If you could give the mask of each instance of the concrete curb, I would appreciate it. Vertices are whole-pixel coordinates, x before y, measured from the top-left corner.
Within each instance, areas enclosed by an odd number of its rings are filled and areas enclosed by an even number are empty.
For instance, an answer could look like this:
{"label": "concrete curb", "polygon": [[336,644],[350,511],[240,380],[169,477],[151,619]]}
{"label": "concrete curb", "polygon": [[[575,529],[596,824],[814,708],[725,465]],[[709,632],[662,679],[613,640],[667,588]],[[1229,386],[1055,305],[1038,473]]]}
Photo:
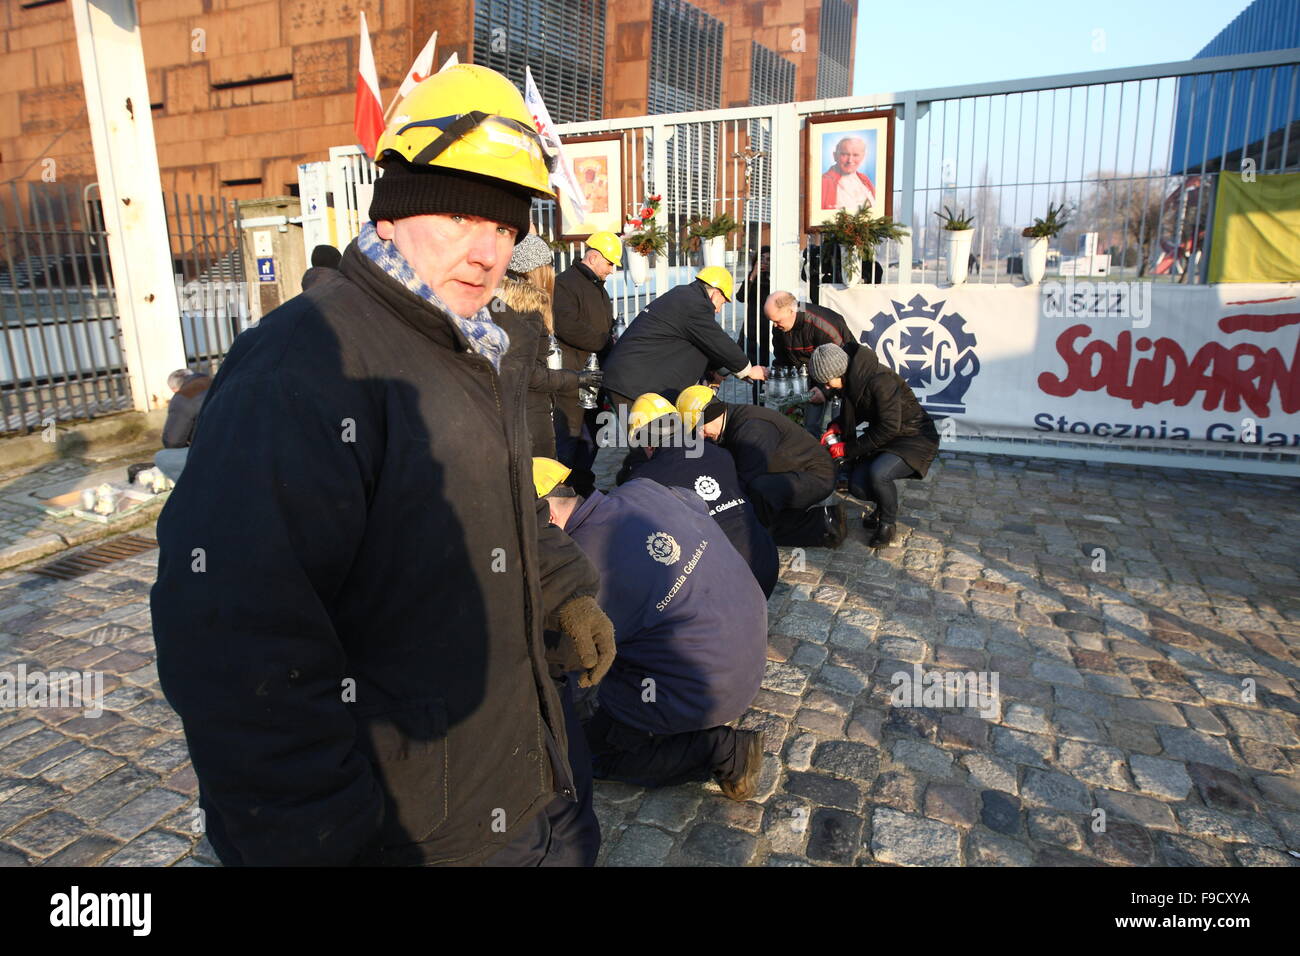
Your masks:
{"label": "concrete curb", "polygon": [[84,528],[72,529],[60,534],[52,533],[18,542],[0,550],[0,572],[20,569],[24,565],[32,563],[60,552],[155,523],[165,501],[148,504],[136,513],[109,524],[101,525],[89,525]]}
{"label": "concrete curb", "polygon": [[7,471],[26,466],[66,458],[84,456],[87,452],[99,447],[146,441],[161,445],[161,430],[166,418],[166,409],[147,412],[123,412],[68,426],[55,426],[56,442],[46,441],[40,431],[31,434],[0,439],[0,471]]}

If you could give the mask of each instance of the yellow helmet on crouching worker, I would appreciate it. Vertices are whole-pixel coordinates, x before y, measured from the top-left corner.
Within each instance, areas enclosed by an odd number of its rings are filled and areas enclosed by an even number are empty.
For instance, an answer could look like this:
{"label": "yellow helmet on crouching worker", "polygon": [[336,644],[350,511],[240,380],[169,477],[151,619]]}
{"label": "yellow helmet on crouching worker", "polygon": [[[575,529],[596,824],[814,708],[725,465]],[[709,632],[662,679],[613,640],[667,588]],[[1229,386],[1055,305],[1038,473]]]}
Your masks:
{"label": "yellow helmet on crouching worker", "polygon": [[586,241],[587,247],[598,252],[615,267],[619,266],[622,258],[623,244],[620,238],[610,231],[601,231],[592,234]]}
{"label": "yellow helmet on crouching worker", "polygon": [[458,64],[424,79],[403,99],[376,144],[376,163],[382,167],[397,158],[415,167],[427,166],[469,173],[515,184],[542,198],[554,198],[548,175],[554,163],[544,149],[533,120],[518,89],[502,74],[480,65]]}
{"label": "yellow helmet on crouching worker", "polygon": [[[656,393],[644,393],[634,401],[629,414],[628,430],[629,438],[635,444],[645,444],[644,438],[649,436],[645,428],[655,422],[661,422],[657,431],[675,426],[678,415],[676,407],[664,397]],[[670,421],[662,421],[666,416],[673,416]]]}
{"label": "yellow helmet on crouching worker", "polygon": [[732,301],[734,289],[734,280],[730,272],[722,266],[709,266],[702,269],[695,277],[722,292],[728,301]]}
{"label": "yellow helmet on crouching worker", "polygon": [[688,432],[694,432],[703,409],[717,397],[713,389],[705,385],[693,385],[683,390],[679,395],[676,407]]}
{"label": "yellow helmet on crouching worker", "polygon": [[538,498],[544,497],[550,493],[570,475],[572,469],[553,459],[542,457],[534,457],[532,461],[534,487]]}

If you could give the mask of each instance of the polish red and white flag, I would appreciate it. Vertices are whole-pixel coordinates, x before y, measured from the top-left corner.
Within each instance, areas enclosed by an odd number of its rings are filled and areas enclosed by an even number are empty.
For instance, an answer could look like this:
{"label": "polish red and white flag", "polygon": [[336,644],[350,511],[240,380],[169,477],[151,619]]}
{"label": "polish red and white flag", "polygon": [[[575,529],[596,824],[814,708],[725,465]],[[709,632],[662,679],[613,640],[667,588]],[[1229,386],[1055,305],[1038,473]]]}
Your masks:
{"label": "polish red and white flag", "polygon": [[354,131],[359,145],[373,158],[377,142],[384,129],[383,110],[376,68],[364,11],[360,15],[360,51],[354,107]]}

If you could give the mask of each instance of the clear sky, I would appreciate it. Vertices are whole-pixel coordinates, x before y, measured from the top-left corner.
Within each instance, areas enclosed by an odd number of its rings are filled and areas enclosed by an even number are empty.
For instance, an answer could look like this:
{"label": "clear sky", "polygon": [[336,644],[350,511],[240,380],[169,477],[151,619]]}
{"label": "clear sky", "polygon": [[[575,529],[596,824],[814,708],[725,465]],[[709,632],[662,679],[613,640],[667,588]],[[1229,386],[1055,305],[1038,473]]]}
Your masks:
{"label": "clear sky", "polygon": [[1139,0],[905,0],[858,0],[857,41],[852,92],[860,95],[1116,68],[1190,59],[1248,6],[1251,0],[1176,0],[1170,3]]}

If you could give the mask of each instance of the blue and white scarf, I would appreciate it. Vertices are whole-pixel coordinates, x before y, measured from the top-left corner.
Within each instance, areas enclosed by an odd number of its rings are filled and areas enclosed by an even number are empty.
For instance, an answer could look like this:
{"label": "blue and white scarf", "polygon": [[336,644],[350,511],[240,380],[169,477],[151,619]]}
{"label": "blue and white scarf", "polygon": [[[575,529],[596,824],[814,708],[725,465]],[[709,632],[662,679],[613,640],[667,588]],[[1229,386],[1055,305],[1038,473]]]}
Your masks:
{"label": "blue and white scarf", "polygon": [[501,360],[509,348],[509,334],[492,320],[490,311],[485,305],[471,318],[462,317],[449,308],[417,274],[392,241],[384,240],[377,235],[372,221],[362,226],[358,239],[358,249],[390,277],[415,294],[450,316],[474,350],[488,359],[499,374]]}

